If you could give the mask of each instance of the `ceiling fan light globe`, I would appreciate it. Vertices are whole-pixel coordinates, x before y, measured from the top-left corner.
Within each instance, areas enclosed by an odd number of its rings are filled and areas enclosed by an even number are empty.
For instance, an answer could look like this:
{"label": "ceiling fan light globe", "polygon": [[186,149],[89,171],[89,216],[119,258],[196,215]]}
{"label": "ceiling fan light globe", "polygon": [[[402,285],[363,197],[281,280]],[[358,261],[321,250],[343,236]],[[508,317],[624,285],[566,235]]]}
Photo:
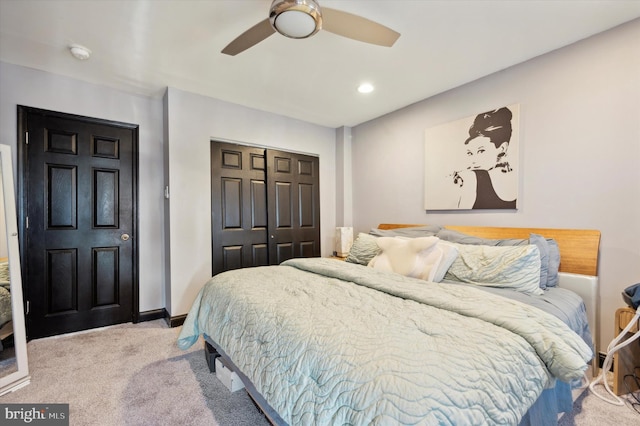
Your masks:
{"label": "ceiling fan light globe", "polygon": [[279,33],[291,38],[304,38],[308,37],[316,32],[316,21],[309,15],[303,11],[290,10],[282,13],[277,16],[274,22],[274,26]]}
{"label": "ceiling fan light globe", "polygon": [[322,18],[319,6],[314,0],[274,0],[271,7],[269,18],[271,24],[275,30],[286,37],[298,39],[310,37],[320,30],[322,26]]}

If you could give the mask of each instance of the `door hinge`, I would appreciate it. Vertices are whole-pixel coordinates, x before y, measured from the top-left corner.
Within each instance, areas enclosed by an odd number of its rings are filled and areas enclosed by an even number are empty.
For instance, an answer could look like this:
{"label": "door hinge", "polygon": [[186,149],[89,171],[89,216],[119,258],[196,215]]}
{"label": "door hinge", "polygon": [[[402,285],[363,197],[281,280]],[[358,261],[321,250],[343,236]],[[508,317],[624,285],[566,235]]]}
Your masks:
{"label": "door hinge", "polygon": [[30,302],[28,299],[26,302],[26,315],[28,315],[30,311]]}
{"label": "door hinge", "polygon": [[25,132],[25,144],[29,145],[27,144],[29,144],[29,133],[27,132]]}
{"label": "door hinge", "polygon": [[25,225],[26,229],[29,229],[29,218],[27,215],[25,218]]}

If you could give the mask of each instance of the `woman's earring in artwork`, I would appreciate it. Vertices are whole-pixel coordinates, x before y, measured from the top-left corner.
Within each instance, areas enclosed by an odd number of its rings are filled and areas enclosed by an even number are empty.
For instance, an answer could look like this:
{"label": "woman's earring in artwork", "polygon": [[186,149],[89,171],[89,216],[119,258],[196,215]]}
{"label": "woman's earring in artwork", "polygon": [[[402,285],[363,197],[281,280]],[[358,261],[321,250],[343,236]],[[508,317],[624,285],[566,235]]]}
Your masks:
{"label": "woman's earring in artwork", "polygon": [[506,143],[503,143],[500,148],[501,148],[501,152],[497,155],[496,164],[495,168],[497,168],[501,169],[502,173],[507,173],[512,171],[512,169],[509,164],[508,161],[504,158],[506,155]]}

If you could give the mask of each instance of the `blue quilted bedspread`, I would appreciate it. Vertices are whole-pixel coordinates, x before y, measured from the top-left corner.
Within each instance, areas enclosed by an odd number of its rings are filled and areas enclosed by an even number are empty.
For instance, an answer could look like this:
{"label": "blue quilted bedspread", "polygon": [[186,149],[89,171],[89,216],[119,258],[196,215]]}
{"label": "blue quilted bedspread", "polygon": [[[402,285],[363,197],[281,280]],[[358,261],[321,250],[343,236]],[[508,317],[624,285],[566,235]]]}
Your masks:
{"label": "blue quilted bedspread", "polygon": [[592,357],[591,349],[559,319],[536,308],[473,288],[427,282],[335,260],[314,258],[289,260],[281,265],[228,271],[212,278],[198,295],[180,333],[178,344],[183,350],[194,344],[203,333],[211,337],[249,379],[273,409],[290,425],[442,424],[455,425],[517,424],[545,388],[552,385],[555,378],[566,381],[581,377]]}

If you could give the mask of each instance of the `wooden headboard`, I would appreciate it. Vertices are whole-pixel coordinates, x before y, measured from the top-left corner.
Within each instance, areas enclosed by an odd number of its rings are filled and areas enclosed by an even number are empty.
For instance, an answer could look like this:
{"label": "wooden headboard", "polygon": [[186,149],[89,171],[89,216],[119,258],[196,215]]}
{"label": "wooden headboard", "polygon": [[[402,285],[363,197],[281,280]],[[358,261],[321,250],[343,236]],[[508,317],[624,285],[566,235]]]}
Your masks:
{"label": "wooden headboard", "polygon": [[[444,226],[448,229],[483,238],[495,239],[514,238],[528,239],[531,232],[557,241],[561,256],[560,271],[586,275],[597,276],[600,235],[600,231],[594,230],[538,228],[479,227],[474,226]],[[393,229],[410,227],[425,226],[417,224],[392,224],[386,223],[378,225],[378,229]]]}

